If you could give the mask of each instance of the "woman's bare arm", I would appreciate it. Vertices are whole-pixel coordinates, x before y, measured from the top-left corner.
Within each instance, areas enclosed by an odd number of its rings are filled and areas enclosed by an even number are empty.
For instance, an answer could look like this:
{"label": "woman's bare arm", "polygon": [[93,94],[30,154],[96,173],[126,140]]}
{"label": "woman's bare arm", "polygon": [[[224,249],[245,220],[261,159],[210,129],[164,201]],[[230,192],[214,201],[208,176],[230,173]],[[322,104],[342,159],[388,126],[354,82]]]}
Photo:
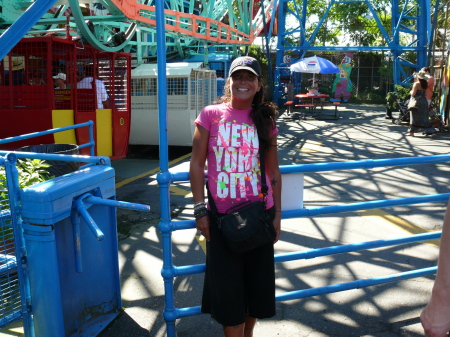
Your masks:
{"label": "woman's bare arm", "polygon": [[[192,154],[190,164],[190,182],[193,195],[194,204],[205,200],[204,187],[205,177],[204,179],[205,171],[205,166],[207,154],[209,137],[209,131],[204,128],[204,127],[197,125],[194,132]],[[196,227],[209,242],[210,238],[209,231],[209,220],[207,215],[196,220]]]}
{"label": "woman's bare arm", "polygon": [[271,139],[271,145],[269,149],[265,151],[265,166],[269,181],[272,187],[274,203],[275,211],[276,209],[274,220],[273,224],[276,231],[276,237],[274,242],[277,242],[280,236],[281,230],[281,212],[277,210],[281,210],[281,196],[282,186],[281,175],[279,167],[278,157],[277,142],[277,138],[276,133]]}
{"label": "woman's bare arm", "polygon": [[420,86],[420,82],[415,82],[410,92],[411,96],[415,96],[419,86]]}
{"label": "woman's bare arm", "polygon": [[448,260],[450,257],[450,203],[449,201],[444,219],[438,261],[438,269],[434,285],[432,291],[432,295],[428,304],[422,312],[420,318],[426,337],[440,337],[447,336],[447,334],[450,330],[450,261]]}

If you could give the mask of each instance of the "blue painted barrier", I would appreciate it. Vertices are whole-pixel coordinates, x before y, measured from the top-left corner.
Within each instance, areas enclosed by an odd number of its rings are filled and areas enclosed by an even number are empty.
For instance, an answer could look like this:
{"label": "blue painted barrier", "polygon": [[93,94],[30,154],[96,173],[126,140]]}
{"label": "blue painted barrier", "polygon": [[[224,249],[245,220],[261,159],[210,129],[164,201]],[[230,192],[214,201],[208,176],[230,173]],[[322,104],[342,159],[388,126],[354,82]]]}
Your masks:
{"label": "blue painted barrier", "polygon": [[[195,220],[181,220],[160,224],[160,230],[169,243],[163,243],[163,254],[165,261],[161,274],[169,291],[165,293],[166,307],[164,316],[168,327],[167,332],[168,337],[174,337],[175,333],[169,327],[174,326],[175,319],[202,314],[199,306],[183,308],[175,308],[173,288],[169,286],[177,276],[203,273],[205,269],[205,264],[179,266],[174,266],[171,257],[171,232],[181,230],[195,228]],[[288,210],[282,212],[282,219],[317,216],[321,215],[390,207],[435,202],[449,201],[450,193],[441,194],[417,196],[413,197],[371,201],[346,204]],[[287,166],[280,166],[282,175],[290,174],[319,172],[356,169],[369,169],[381,167],[450,162],[450,155],[431,156],[357,161],[333,163],[325,163]],[[275,255],[275,263],[314,258],[338,254],[424,241],[439,239],[442,231],[428,233],[413,235],[399,238],[395,238],[315,249],[301,252],[295,252]],[[284,301],[376,285],[433,274],[437,271],[437,266],[367,279],[315,288],[291,291],[276,296],[276,301]],[[168,186],[174,182],[189,180],[189,172],[171,172],[159,175],[157,179],[160,186]]]}
{"label": "blue painted barrier", "polygon": [[[95,166],[84,170],[83,175],[72,173],[26,188],[22,192],[22,213],[24,233],[28,256],[28,267],[30,278],[31,293],[33,297],[33,312],[36,335],[52,337],[68,336],[75,331],[91,331],[94,336],[116,317],[121,307],[120,282],[118,267],[118,253],[115,209],[107,207],[93,206],[89,209],[92,219],[97,222],[106,239],[99,243],[85,222],[81,223],[78,235],[74,235],[71,217],[74,200],[85,193],[92,192],[106,199],[115,199],[114,169],[106,166]],[[77,270],[74,247],[78,247],[83,253],[84,260],[83,270]]]}
{"label": "blue painted barrier", "polygon": [[103,165],[98,165],[52,179],[21,190],[23,228],[27,252],[27,267],[33,304],[34,329],[37,336],[55,337],[70,336],[77,331],[82,335],[96,336],[118,315],[121,308],[120,281],[118,262],[118,248],[116,214],[116,207],[146,211],[150,210],[149,206],[115,201],[115,183],[114,168]]}
{"label": "blue painted barrier", "polygon": [[[7,158],[0,157],[1,163],[7,166],[8,190],[12,204],[0,208],[0,221],[3,226],[12,222],[17,233],[12,255],[0,254],[0,262],[6,263],[0,269],[0,275],[19,275],[17,294],[21,296],[20,305],[7,315],[0,315],[0,324],[6,325],[14,320],[23,319],[25,337],[43,336],[50,337],[85,335],[95,336],[101,331],[118,315],[121,306],[116,219],[115,207],[125,208],[142,211],[150,211],[150,206],[116,201],[114,170],[110,165],[110,158],[90,156],[27,152],[16,152],[0,151]],[[18,158],[24,158],[85,163],[79,170],[20,190],[18,172],[15,165]],[[52,133],[83,127],[89,127],[90,141],[79,148],[89,147],[92,155],[94,153],[93,122],[79,124],[0,140],[0,145]]]}

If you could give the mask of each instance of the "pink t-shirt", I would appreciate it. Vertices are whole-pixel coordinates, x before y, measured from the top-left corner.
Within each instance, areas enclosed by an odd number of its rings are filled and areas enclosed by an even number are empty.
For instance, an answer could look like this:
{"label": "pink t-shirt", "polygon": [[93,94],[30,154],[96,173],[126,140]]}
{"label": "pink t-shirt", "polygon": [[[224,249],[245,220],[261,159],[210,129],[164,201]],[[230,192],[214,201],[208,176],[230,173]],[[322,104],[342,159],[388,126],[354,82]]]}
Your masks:
{"label": "pink t-shirt", "polygon": [[[194,122],[210,132],[209,137],[207,159],[207,175],[209,188],[219,213],[224,213],[232,206],[247,200],[254,201],[262,200],[259,195],[261,188],[259,153],[259,142],[255,126],[250,116],[251,108],[247,110],[235,110],[224,103],[216,105],[211,105],[204,108]],[[266,183],[269,188],[266,207],[270,208],[274,205],[271,185],[266,173]],[[271,135],[278,133],[276,126],[272,131]]]}

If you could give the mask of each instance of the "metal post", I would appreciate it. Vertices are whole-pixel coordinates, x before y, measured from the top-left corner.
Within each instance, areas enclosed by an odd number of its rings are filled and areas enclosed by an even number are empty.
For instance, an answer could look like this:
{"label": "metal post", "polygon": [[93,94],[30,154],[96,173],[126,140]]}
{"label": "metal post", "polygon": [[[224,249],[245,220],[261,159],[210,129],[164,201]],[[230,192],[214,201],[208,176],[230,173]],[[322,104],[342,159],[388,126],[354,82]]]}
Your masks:
{"label": "metal post", "polygon": [[175,326],[176,312],[174,304],[173,270],[172,249],[171,235],[172,233],[172,225],[170,215],[170,175],[168,171],[168,141],[167,126],[168,122],[167,111],[167,92],[166,59],[165,27],[164,22],[164,0],[156,0],[155,4],[157,45],[158,93],[159,138],[159,146],[160,166],[161,170],[157,178],[160,191],[160,201],[161,217],[159,227],[162,234],[163,258],[163,267],[161,273],[164,279],[165,295],[166,305],[164,315],[166,322],[168,337],[175,337]]}

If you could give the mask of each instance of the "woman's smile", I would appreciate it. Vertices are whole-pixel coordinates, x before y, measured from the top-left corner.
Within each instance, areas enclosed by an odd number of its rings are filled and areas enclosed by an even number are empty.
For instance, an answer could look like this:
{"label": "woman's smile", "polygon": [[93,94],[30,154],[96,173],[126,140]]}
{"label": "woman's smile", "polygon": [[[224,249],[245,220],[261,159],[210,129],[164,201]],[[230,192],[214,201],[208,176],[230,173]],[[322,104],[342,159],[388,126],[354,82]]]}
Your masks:
{"label": "woman's smile", "polygon": [[232,97],[231,103],[234,108],[241,110],[247,109],[251,107],[254,96],[260,89],[261,85],[258,77],[251,72],[246,70],[240,70],[233,73],[230,80],[231,81],[230,86]]}

